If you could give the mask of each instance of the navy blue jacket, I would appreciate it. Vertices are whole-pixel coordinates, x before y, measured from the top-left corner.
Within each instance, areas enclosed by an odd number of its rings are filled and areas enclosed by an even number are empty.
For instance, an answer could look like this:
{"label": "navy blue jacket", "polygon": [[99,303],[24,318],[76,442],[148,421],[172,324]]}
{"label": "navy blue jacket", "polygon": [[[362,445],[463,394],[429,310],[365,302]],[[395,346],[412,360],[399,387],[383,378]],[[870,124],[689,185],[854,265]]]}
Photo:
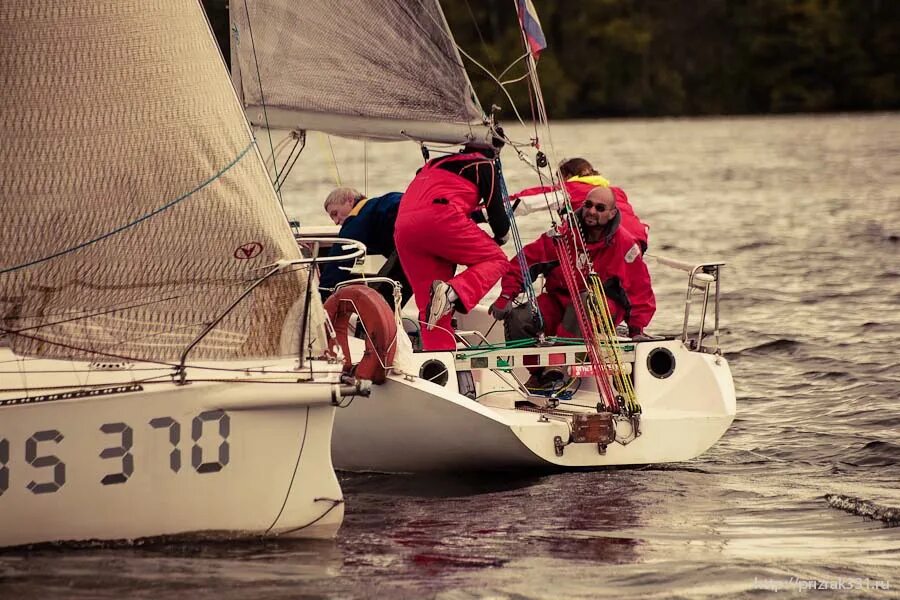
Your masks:
{"label": "navy blue jacket", "polygon": [[[395,251],[394,228],[400,201],[402,196],[402,192],[392,192],[379,197],[363,199],[356,204],[343,223],[339,232],[339,237],[357,240],[366,245],[368,254],[389,257]],[[349,260],[329,263],[322,265],[320,283],[323,299],[330,295],[332,290],[337,284],[354,276],[349,272],[338,267],[352,267],[354,261]],[[348,252],[341,249],[340,245],[335,245],[328,256],[339,256]]]}

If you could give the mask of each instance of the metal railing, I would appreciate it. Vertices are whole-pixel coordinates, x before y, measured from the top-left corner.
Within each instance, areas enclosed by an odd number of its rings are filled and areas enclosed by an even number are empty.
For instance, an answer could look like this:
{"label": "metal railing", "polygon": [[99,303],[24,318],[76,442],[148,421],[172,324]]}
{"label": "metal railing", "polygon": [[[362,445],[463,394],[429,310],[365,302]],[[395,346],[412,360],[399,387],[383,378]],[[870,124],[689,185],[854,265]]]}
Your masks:
{"label": "metal railing", "polygon": [[[688,273],[688,277],[681,341],[692,350],[719,353],[720,292],[721,268],[725,262],[716,262],[693,264],[658,255],[646,254],[661,264]],[[690,320],[692,305],[696,295],[702,296],[702,303],[700,310],[699,322],[696,331],[696,337],[691,336]],[[705,346],[705,328],[711,297],[711,288],[714,319],[712,332],[713,344]]]}
{"label": "metal railing", "polygon": [[[341,261],[358,258],[365,255],[366,249],[365,245],[358,241],[345,238],[310,237],[302,239],[306,243],[312,243],[311,256],[288,260],[281,260],[270,266],[264,275],[252,283],[223,311],[208,324],[186,347],[180,356],[179,363],[175,368],[175,380],[183,384],[186,380],[186,362],[189,354],[231,311],[250,295],[255,289],[270,277],[299,265],[324,263]],[[318,256],[319,245],[324,242],[343,243],[343,249],[350,250],[347,254],[334,257],[327,256],[322,258]],[[309,317],[309,303],[307,300],[302,321],[304,330]],[[300,356],[302,359],[302,333],[301,340]]]}

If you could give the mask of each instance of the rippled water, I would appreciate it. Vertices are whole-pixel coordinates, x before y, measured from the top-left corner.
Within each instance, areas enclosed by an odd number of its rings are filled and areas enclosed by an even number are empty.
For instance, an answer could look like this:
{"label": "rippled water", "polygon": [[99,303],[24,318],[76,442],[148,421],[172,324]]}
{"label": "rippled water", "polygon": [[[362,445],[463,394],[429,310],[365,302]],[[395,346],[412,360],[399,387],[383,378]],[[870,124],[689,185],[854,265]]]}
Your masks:
{"label": "rippled water", "polygon": [[[558,156],[585,155],[628,192],[639,214],[651,224],[651,250],[685,259],[722,259],[729,263],[724,273],[723,341],[738,390],[738,417],[726,436],[706,455],[684,464],[554,475],[421,478],[373,475],[343,475],[348,515],[336,542],[184,545],[153,548],[38,552],[0,555],[0,597],[371,597],[511,598],[676,597],[762,597],[774,591],[801,593],[816,581],[847,596],[900,597],[900,528],[831,507],[824,495],[836,494],[900,508],[900,115],[889,115],[567,123],[553,129]],[[377,146],[334,141],[342,181],[376,193],[403,188],[422,158],[411,144]],[[323,138],[313,138],[286,194],[286,206],[307,224],[328,223],[320,204],[334,182],[330,148]],[[659,332],[679,329],[684,278],[653,269],[660,310],[650,329]],[[534,184],[523,164],[507,158],[510,189]],[[545,216],[532,214],[520,224],[527,240],[546,228]]]}

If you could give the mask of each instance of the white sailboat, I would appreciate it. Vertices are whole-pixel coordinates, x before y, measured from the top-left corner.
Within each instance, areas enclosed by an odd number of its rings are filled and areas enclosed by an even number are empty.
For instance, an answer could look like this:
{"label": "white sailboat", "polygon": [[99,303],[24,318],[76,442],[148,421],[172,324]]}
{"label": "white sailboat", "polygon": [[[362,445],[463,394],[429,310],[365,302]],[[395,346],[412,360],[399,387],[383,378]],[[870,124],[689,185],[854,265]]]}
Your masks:
{"label": "white sailboat", "polygon": [[[718,346],[720,263],[688,264],[660,257],[658,265],[684,270],[688,280],[682,333],[650,341],[608,339],[604,351],[618,350],[620,369],[640,404],[639,411],[606,407],[584,345],[509,347],[483,307],[458,318],[459,344],[457,352],[418,352],[395,363],[384,384],[374,386],[367,402],[351,403],[336,419],[332,456],[338,469],[392,472],[425,472],[494,469],[577,468],[684,461],[701,455],[723,435],[735,417],[735,392],[729,368]],[[492,123],[480,108],[437,0],[402,3],[387,0],[291,3],[274,0],[232,2],[232,73],[250,120],[256,126],[319,131],[353,138],[460,144],[491,137]],[[538,396],[523,386],[528,367],[553,366],[566,374],[566,387]],[[363,359],[364,341],[350,339],[353,362]]]}
{"label": "white sailboat", "polygon": [[358,391],[341,385],[338,366],[323,360],[325,320],[307,258],[302,257],[278,202],[198,0],[83,2],[76,0],[7,0],[0,5],[0,103],[0,248],[0,317],[8,346],[0,349],[0,548],[50,542],[135,541],[163,537],[334,536],[343,518],[342,494],[331,463],[330,444],[335,406],[343,394]]}

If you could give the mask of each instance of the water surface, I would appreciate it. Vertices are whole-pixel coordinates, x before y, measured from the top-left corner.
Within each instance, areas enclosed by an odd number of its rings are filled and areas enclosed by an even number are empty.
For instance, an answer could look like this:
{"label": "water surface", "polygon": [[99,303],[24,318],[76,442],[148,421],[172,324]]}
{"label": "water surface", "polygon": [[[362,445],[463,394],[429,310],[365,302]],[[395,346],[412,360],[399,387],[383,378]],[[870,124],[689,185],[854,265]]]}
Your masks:
{"label": "water surface", "polygon": [[[347,517],[336,541],[181,545],[151,548],[44,551],[0,555],[0,597],[153,598],[437,597],[441,598],[764,597],[774,592],[799,594],[816,581],[850,597],[900,597],[900,528],[833,508],[824,496],[833,493],[900,508],[900,155],[900,115],[882,115],[561,123],[553,132],[557,156],[586,156],[628,193],[639,215],[651,225],[651,250],[687,260],[724,259],[723,342],[738,391],[738,417],[726,436],[708,453],[688,463],[579,473],[428,478],[375,475],[343,475]],[[373,194],[404,189],[422,158],[413,144],[365,145],[337,140],[332,144],[342,182]],[[336,180],[328,142],[314,135],[285,192],[286,209],[307,224],[328,224],[321,202]],[[684,276],[652,267],[660,308],[650,330],[666,333],[680,329]],[[525,165],[510,157],[505,167],[511,190],[535,184]],[[529,240],[548,227],[546,215],[534,214],[521,220],[522,236]],[[528,133],[510,128],[516,138]]]}

